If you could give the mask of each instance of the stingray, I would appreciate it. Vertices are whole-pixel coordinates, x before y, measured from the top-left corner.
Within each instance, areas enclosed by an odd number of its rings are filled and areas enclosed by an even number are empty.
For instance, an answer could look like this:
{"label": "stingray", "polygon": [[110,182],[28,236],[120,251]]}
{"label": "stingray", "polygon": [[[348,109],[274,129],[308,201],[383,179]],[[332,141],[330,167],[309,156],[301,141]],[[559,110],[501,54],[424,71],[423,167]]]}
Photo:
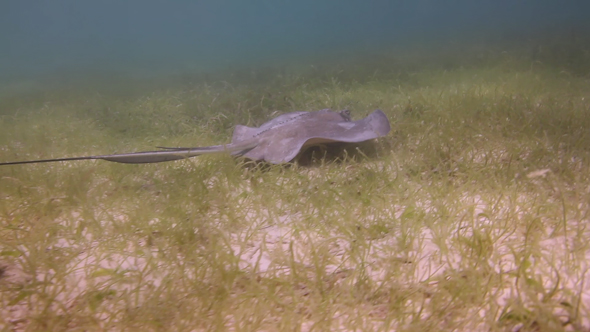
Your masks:
{"label": "stingray", "polygon": [[205,154],[225,152],[235,156],[240,156],[257,161],[263,161],[274,164],[280,164],[292,161],[299,153],[312,146],[338,142],[347,143],[357,143],[385,136],[390,130],[390,122],[381,110],[376,110],[366,117],[356,121],[352,121],[350,111],[346,110],[336,112],[329,109],[324,109],[316,112],[296,112],[283,114],[263,124],[259,127],[252,127],[237,125],[234,131],[231,143],[227,144],[204,147],[157,147],[161,150],[118,154],[31,160],[27,161],[4,162],[0,165],[9,165],[66,161],[99,159],[113,162],[134,164],[163,162],[189,158]]}

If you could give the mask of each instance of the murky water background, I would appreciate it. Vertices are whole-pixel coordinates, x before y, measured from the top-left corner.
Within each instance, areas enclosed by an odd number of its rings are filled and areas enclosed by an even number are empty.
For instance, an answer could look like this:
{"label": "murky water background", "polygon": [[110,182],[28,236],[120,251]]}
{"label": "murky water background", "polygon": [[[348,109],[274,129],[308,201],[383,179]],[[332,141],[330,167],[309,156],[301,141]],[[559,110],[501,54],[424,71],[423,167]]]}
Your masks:
{"label": "murky water background", "polygon": [[287,63],[303,59],[332,58],[336,61],[343,57],[431,43],[485,42],[494,40],[537,37],[555,32],[566,35],[573,31],[584,33],[590,24],[590,2],[578,0],[492,1],[440,1],[436,0],[396,1],[375,0],[371,1],[276,1],[266,0],[244,1],[192,1],[116,0],[94,1],[65,0],[51,1],[27,1],[7,0],[0,5],[0,70],[3,84],[44,77],[67,77],[99,73],[108,77],[119,75],[156,75],[183,72],[198,72],[274,63]]}

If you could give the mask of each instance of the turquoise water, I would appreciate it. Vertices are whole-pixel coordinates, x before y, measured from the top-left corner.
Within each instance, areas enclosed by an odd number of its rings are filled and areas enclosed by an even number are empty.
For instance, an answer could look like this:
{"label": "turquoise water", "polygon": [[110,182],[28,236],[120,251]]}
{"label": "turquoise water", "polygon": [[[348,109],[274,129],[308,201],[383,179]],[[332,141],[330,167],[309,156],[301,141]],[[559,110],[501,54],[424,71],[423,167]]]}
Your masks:
{"label": "turquoise water", "polygon": [[77,0],[33,1],[7,0],[0,5],[0,71],[5,82],[26,77],[92,72],[135,74],[154,74],[170,72],[199,71],[245,65],[295,61],[303,58],[332,57],[336,60],[355,53],[372,52],[418,44],[497,40],[501,38],[526,38],[558,31],[587,31],[590,14],[590,1],[507,1],[444,1],[430,0],[408,1],[314,1],[310,0],[292,1],[155,1],[151,0],[113,1],[81,1]]}

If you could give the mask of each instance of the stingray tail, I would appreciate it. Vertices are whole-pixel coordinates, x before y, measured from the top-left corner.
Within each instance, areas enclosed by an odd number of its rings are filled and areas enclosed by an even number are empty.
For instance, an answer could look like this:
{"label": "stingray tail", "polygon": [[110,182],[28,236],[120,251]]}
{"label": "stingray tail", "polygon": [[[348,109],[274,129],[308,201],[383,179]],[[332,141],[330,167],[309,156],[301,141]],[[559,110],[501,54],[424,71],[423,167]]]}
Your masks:
{"label": "stingray tail", "polygon": [[149,151],[130,153],[106,155],[64,158],[44,159],[24,161],[8,162],[0,163],[0,166],[7,165],[12,165],[38,163],[83,160],[104,160],[114,162],[131,164],[154,163],[185,159],[205,154],[228,152],[234,155],[241,155],[257,145],[253,142],[249,144],[233,144],[204,147],[184,148],[175,148],[159,147],[164,151]]}

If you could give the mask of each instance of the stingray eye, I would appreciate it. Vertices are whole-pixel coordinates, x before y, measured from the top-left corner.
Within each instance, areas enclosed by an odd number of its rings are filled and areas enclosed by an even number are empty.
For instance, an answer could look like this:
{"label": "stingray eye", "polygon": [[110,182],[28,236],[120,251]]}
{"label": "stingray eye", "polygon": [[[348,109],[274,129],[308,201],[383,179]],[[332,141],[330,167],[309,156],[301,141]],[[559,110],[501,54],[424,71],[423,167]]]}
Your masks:
{"label": "stingray eye", "polygon": [[340,112],[341,116],[346,120],[344,121],[352,121],[351,115],[351,111],[346,109],[347,110],[343,110]]}

